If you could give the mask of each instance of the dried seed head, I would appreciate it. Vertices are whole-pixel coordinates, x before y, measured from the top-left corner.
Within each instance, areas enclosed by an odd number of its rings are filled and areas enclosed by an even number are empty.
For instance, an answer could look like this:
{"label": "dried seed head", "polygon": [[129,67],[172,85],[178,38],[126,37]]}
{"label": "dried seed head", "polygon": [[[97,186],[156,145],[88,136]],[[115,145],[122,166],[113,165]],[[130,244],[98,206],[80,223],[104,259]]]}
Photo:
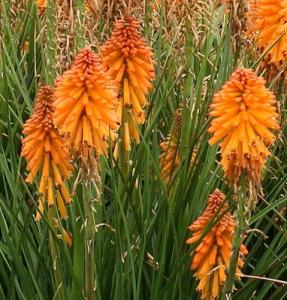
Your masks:
{"label": "dried seed head", "polygon": [[225,5],[225,8],[227,12],[230,12],[231,6],[231,0],[217,0],[215,3],[217,7],[222,6],[220,5]]}
{"label": "dried seed head", "polygon": [[170,134],[165,141],[160,144],[162,151],[160,156],[161,172],[161,176],[166,183],[168,183],[179,165],[180,161],[179,148],[179,144],[181,135],[182,117],[182,109],[180,108],[175,111],[173,125]]}
{"label": "dried seed head", "polygon": [[60,74],[69,69],[73,61],[75,54],[75,40],[77,20],[76,19],[77,15],[75,6],[76,4],[71,1],[62,1],[58,0],[56,19],[56,39],[57,52],[56,56],[57,68],[57,73]]}

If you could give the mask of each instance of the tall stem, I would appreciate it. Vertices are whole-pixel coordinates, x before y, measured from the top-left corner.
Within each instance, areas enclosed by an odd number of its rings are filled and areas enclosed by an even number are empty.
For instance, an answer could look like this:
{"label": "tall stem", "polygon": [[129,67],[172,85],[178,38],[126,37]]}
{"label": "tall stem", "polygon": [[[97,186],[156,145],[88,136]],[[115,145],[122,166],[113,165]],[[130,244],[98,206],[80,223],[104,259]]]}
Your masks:
{"label": "tall stem", "polygon": [[95,275],[94,254],[94,232],[95,234],[94,225],[94,221],[91,198],[91,184],[86,182],[85,182],[83,186],[83,196],[85,215],[85,295],[88,300],[95,300]]}
{"label": "tall stem", "polygon": [[85,46],[85,5],[84,0],[76,0],[76,7],[77,15],[76,34],[76,45],[77,51]]}
{"label": "tall stem", "polygon": [[73,243],[73,270],[74,276],[71,289],[70,300],[79,300],[83,299],[83,293],[84,287],[83,289],[84,279],[84,263],[85,259],[84,254],[85,254],[84,249],[84,231],[82,230],[83,222],[83,215],[81,211],[81,206],[78,197],[75,201],[73,219],[72,217],[73,223],[73,230],[74,234]]}
{"label": "tall stem", "polygon": [[56,39],[56,8],[55,1],[51,0],[48,0],[47,5],[46,15],[47,31],[46,52],[46,78],[45,78],[47,83],[52,86],[56,77],[56,46],[57,48]]}
{"label": "tall stem", "polygon": [[[46,54],[46,68],[45,79],[48,84],[52,86],[56,75],[56,20],[56,8],[55,1],[49,0],[47,1],[46,20],[47,29]],[[57,239],[51,230],[49,230],[49,239],[50,249],[52,261],[52,266],[56,288],[55,292],[58,300],[65,299],[65,295],[64,290],[62,276],[60,270],[60,262],[57,249]],[[53,226],[53,219],[55,216],[55,207],[48,207],[48,219],[51,226]]]}
{"label": "tall stem", "polygon": [[121,137],[120,152],[120,169],[122,176],[120,180],[120,194],[121,198],[123,196],[124,186],[125,186],[128,173],[129,169],[129,165],[130,153],[127,148],[126,142],[129,138],[130,141],[130,137],[126,137],[125,124],[129,122],[129,113],[127,108],[123,105],[122,114],[121,132],[120,133]]}
{"label": "tall stem", "polygon": [[[89,223],[87,217],[86,217],[90,199],[87,199],[86,184],[83,184],[82,189],[82,201],[76,200],[77,202],[74,208],[74,218],[73,222],[74,236],[74,240],[73,242],[74,246],[73,259],[73,266],[74,278],[72,284],[70,299],[73,300],[79,300],[83,299],[83,292],[87,293],[85,285],[84,289],[84,279],[85,281],[87,259],[86,252],[86,230],[83,229],[86,220],[90,225],[91,219]],[[75,28],[76,32],[75,39],[75,43],[74,48],[78,51],[85,46],[85,7],[84,0],[76,0],[70,2],[77,13],[76,18],[76,24]],[[87,300],[94,299],[89,297],[86,293]],[[84,209],[84,212],[81,210]]]}
{"label": "tall stem", "polygon": [[246,229],[246,224],[245,220],[244,211],[245,203],[247,203],[246,199],[247,195],[246,188],[246,184],[245,180],[241,180],[237,193],[237,201],[238,205],[237,212],[237,223],[233,245],[233,250],[230,262],[230,266],[229,268],[227,280],[225,286],[224,292],[223,299],[226,299],[226,296],[232,292],[236,274],[237,264],[240,248],[241,245],[243,240],[243,234]]}
{"label": "tall stem", "polygon": [[[52,266],[56,288],[55,293],[57,294],[57,298],[55,298],[60,300],[65,299],[64,294],[64,290],[62,278],[60,270],[60,262],[57,251],[56,237],[53,234],[51,230],[49,230],[49,241],[51,256],[52,262]],[[50,225],[53,226],[53,224],[52,220],[54,216],[54,207],[49,207],[48,210],[48,217]]]}

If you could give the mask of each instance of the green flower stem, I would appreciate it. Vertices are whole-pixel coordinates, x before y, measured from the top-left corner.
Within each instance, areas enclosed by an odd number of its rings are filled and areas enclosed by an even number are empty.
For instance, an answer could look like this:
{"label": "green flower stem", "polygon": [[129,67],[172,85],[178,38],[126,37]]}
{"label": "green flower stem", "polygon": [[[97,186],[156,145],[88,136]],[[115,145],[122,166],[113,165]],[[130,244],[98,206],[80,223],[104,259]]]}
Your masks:
{"label": "green flower stem", "polygon": [[47,34],[46,49],[46,66],[47,64],[46,73],[47,71],[46,77],[46,81],[49,85],[53,86],[54,81],[56,77],[56,50],[57,46],[56,41],[56,5],[54,0],[48,0],[47,4],[46,17]]}
{"label": "green flower stem", "polygon": [[[57,249],[57,239],[55,235],[50,228],[49,233],[49,240],[52,263],[52,266],[54,277],[56,287],[55,292],[57,294],[57,298],[55,298],[60,300],[65,299],[62,277],[60,269],[60,262]],[[49,207],[48,210],[48,217],[51,227],[53,227],[53,223],[52,221],[55,214],[55,208],[53,207]]]}
{"label": "green flower stem", "polygon": [[243,240],[243,235],[246,229],[246,225],[244,213],[245,209],[244,209],[246,201],[247,194],[246,187],[246,181],[242,179],[238,189],[237,196],[238,209],[237,210],[237,223],[234,240],[233,245],[233,250],[230,262],[230,266],[228,272],[227,280],[226,282],[222,299],[227,299],[226,297],[232,293],[232,291],[236,275],[237,263],[241,245]]}
{"label": "green flower stem", "polygon": [[129,121],[129,114],[128,110],[124,105],[123,107],[122,116],[122,120],[120,132],[121,139],[120,148],[120,155],[119,159],[120,163],[120,172],[122,176],[122,178],[120,178],[120,185],[119,183],[120,189],[119,188],[120,193],[120,196],[123,197],[123,193],[125,188],[127,176],[129,171],[130,152],[126,150],[125,145],[125,135],[124,124]]}
{"label": "green flower stem", "polygon": [[94,226],[95,226],[92,206],[91,199],[92,199],[91,194],[91,184],[86,182],[83,185],[83,196],[85,216],[85,222],[84,220],[85,226],[85,295],[88,300],[95,300],[95,275],[94,248],[95,231]]}
{"label": "green flower stem", "polygon": [[84,0],[76,0],[77,15],[76,34],[76,44],[77,52],[85,46],[85,5]]}
{"label": "green flower stem", "polygon": [[[70,296],[72,300],[78,300],[85,299],[83,295],[86,290],[84,287],[85,272],[87,263],[86,250],[86,231],[84,227],[85,221],[87,220],[86,213],[90,210],[89,205],[89,199],[87,196],[87,188],[84,183],[82,189],[82,199],[77,198],[77,202],[74,208],[73,227],[74,231],[73,252],[73,270],[74,276],[72,284],[71,292]],[[75,49],[78,51],[83,48],[85,44],[84,27],[84,17],[85,7],[84,0],[76,0],[74,4],[72,4],[76,6],[77,15],[76,22]],[[85,208],[81,207],[83,202],[84,207]],[[86,299],[92,299],[91,297]],[[91,220],[89,224],[90,227]],[[82,208],[84,211],[83,213]]]}
{"label": "green flower stem", "polygon": [[73,224],[73,231],[74,235],[73,240],[73,272],[74,276],[73,278],[71,291],[70,298],[72,300],[79,300],[83,299],[84,271],[84,264],[85,260],[84,253],[85,255],[84,248],[84,237],[83,222],[83,218],[81,210],[80,201],[76,198],[74,207]]}
{"label": "green flower stem", "polygon": [[[54,80],[56,76],[56,26],[56,8],[55,1],[49,0],[47,1],[46,18],[47,33],[46,48],[46,69],[45,80],[49,85],[53,86]],[[57,243],[57,239],[55,235],[50,228],[49,233],[49,239],[50,249],[52,261],[52,266],[56,288],[55,292],[57,295],[57,299],[65,299],[65,295],[64,290],[62,277],[60,269],[60,262],[58,254]],[[53,226],[52,218],[56,217],[55,207],[48,207],[48,215],[49,223]]]}

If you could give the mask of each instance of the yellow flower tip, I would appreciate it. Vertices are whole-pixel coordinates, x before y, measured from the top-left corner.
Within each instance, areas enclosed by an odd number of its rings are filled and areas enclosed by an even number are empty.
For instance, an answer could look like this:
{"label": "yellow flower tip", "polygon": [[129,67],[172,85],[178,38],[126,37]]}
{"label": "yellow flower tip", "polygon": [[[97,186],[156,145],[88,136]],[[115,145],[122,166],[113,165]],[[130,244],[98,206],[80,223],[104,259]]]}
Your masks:
{"label": "yellow flower tip", "polygon": [[57,234],[58,239],[60,239],[67,243],[68,246],[71,247],[73,239],[72,234],[64,229],[60,224],[59,220],[55,218],[52,218],[52,221],[53,227],[61,234]]}
{"label": "yellow flower tip", "polygon": [[42,215],[44,212],[44,205],[42,197],[40,195],[38,203],[38,210],[34,219],[35,219],[36,222],[39,222],[41,220],[42,216]]}
{"label": "yellow flower tip", "polygon": [[173,175],[180,163],[179,146],[179,142],[181,134],[182,118],[182,112],[181,108],[175,110],[173,123],[171,131],[166,140],[161,143],[160,145],[162,152],[159,158],[161,167],[161,176],[163,180],[167,183],[170,181]]}
{"label": "yellow flower tip", "polygon": [[227,180],[232,184],[237,184],[241,173],[247,174],[249,180],[259,184],[266,160],[270,154],[268,147],[275,141],[276,137],[270,130],[279,130],[278,117],[275,106],[276,102],[275,96],[265,86],[265,81],[262,77],[257,77],[253,71],[249,69],[237,69],[231,76],[230,80],[224,84],[221,90],[214,95],[213,101],[210,107],[210,113],[212,120],[208,132],[213,134],[212,138],[208,141],[211,145],[220,141],[221,153],[221,161]]}
{"label": "yellow flower tip", "polygon": [[[41,220],[41,215],[44,211],[45,201],[50,207],[54,205],[57,189],[59,184],[63,184],[64,180],[69,177],[73,169],[72,164],[71,166],[69,153],[59,133],[53,123],[53,103],[54,99],[53,94],[53,90],[48,86],[42,86],[39,90],[32,115],[25,123],[23,127],[23,133],[26,137],[22,139],[22,150],[21,154],[27,161],[27,168],[29,173],[26,179],[26,182],[32,183],[37,176],[40,180],[38,187],[39,197],[39,210],[34,220]],[[68,190],[65,190],[66,197],[70,197]]]}
{"label": "yellow flower tip", "polygon": [[116,132],[119,126],[119,116],[117,112],[118,108],[117,91],[116,84],[106,72],[99,57],[89,47],[81,50],[75,58],[75,61],[70,70],[66,71],[56,82],[55,89],[55,101],[54,105],[55,109],[54,116],[55,122],[60,129],[60,132],[67,137],[69,146],[74,150],[76,154],[87,160],[89,155],[89,149],[93,147],[98,155],[107,155],[108,141],[110,137],[113,141],[117,137]]}
{"label": "yellow flower tip", "polygon": [[[152,84],[151,82],[155,76],[155,71],[154,67],[155,63],[153,59],[154,55],[151,49],[147,45],[141,36],[139,30],[139,22],[133,17],[128,15],[123,18],[116,21],[113,30],[112,35],[101,48],[103,60],[108,72],[117,83],[118,88],[123,97],[123,101],[122,105],[127,105],[130,109],[131,118],[138,124],[143,124],[145,121],[144,107],[148,104],[147,95],[152,88]],[[133,134],[130,138],[138,140],[139,134]],[[135,126],[134,129],[138,131]]]}
{"label": "yellow flower tip", "polygon": [[252,3],[249,14],[252,16],[251,21],[251,26],[250,30],[256,32],[256,42],[259,48],[265,50],[269,49],[267,55],[269,60],[277,65],[282,65],[285,60],[286,62],[287,52],[287,33],[286,35],[287,10],[286,1],[276,0],[257,0]]}
{"label": "yellow flower tip", "polygon": [[129,130],[130,138],[134,140],[138,145],[140,142],[140,137],[139,130],[138,130],[136,122],[132,119],[130,119],[129,122]]}
{"label": "yellow flower tip", "polygon": [[[226,273],[228,269],[232,253],[232,245],[236,223],[233,217],[228,211],[228,205],[225,201],[225,195],[217,189],[209,196],[208,200],[207,207],[199,218],[187,228],[192,231],[192,236],[185,242],[188,244],[193,244],[198,242],[202,237],[204,231],[213,217],[217,214],[219,215],[224,214],[203,238],[200,243],[191,254],[192,258],[190,266],[191,270],[195,272],[195,276],[199,282],[197,289],[201,295],[201,299],[217,299],[221,288],[224,284],[227,278]],[[240,253],[237,266],[237,270],[241,272],[244,262],[243,263],[244,256],[248,254],[248,252],[245,246],[241,244]]]}
{"label": "yellow flower tip", "polygon": [[37,222],[39,222],[42,218],[41,214],[38,212],[37,211],[35,218],[33,219]]}
{"label": "yellow flower tip", "polygon": [[63,230],[62,238],[64,242],[65,241],[67,243],[68,247],[71,247],[72,246],[73,238],[71,233],[65,230]]}
{"label": "yellow flower tip", "polygon": [[128,122],[125,122],[124,125],[124,147],[125,151],[131,151],[131,147],[130,134],[129,126]]}

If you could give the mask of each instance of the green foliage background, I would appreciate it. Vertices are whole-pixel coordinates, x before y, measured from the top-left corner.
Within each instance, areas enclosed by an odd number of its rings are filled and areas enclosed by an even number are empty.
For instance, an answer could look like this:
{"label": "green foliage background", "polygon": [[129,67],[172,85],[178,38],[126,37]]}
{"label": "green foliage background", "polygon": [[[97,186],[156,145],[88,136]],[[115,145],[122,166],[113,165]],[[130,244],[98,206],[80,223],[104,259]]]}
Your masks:
{"label": "green foliage background", "polygon": [[[148,120],[141,130],[142,140],[139,145],[134,145],[131,155],[132,164],[123,192],[118,189],[119,167],[110,159],[101,159],[101,173],[103,185],[103,195],[100,203],[95,204],[95,217],[99,225],[95,234],[96,299],[199,299],[196,290],[196,281],[189,269],[191,247],[184,244],[188,234],[187,227],[203,211],[208,195],[217,187],[229,195],[231,207],[235,208],[218,162],[219,156],[217,147],[208,145],[208,107],[213,95],[228,78],[230,74],[237,66],[255,67],[255,60],[243,47],[233,51],[232,24],[231,17],[225,13],[224,8],[216,9],[207,1],[203,6],[194,6],[193,15],[187,13],[177,18],[170,17],[166,6],[152,7],[153,1],[143,1],[143,8],[134,11],[141,21],[143,34],[155,53],[157,65],[153,92],[149,96]],[[54,281],[48,238],[50,225],[45,217],[41,222],[36,223],[33,218],[37,205],[36,186],[27,185],[24,180],[26,163],[20,158],[22,125],[31,112],[34,98],[40,82],[53,79],[53,47],[57,41],[53,39],[53,19],[49,18],[49,26],[45,27],[45,15],[39,18],[36,6],[30,0],[26,10],[21,9],[16,16],[11,9],[16,2],[11,0],[0,0],[1,23],[0,86],[0,299],[60,299],[60,290],[64,291],[64,299],[81,299],[80,295],[71,295],[71,288],[75,281],[74,258],[76,247],[81,247],[81,240],[76,241],[70,249],[60,239],[56,246],[64,285],[58,288]],[[265,172],[263,184],[264,194],[252,215],[246,245],[250,252],[243,270],[245,274],[282,280],[287,279],[287,237],[285,216],[280,216],[279,211],[286,206],[287,156],[286,137],[286,96],[284,80],[277,76],[273,83],[280,109],[282,128]],[[183,120],[180,150],[182,160],[171,185],[167,187],[160,177],[159,144],[171,129],[173,112],[183,102]],[[287,284],[244,278],[236,286],[232,299],[287,299]],[[75,236],[84,221],[81,213],[83,209],[81,186],[69,208],[70,217],[63,225]],[[99,19],[98,31],[93,33],[101,43],[111,31],[111,27],[104,26],[106,22],[104,14]],[[83,28],[79,27],[79,41],[89,44],[83,37]],[[26,40],[30,42],[27,51],[21,51]],[[190,168],[189,163],[195,149],[196,155]],[[83,9],[82,1],[76,1],[78,7]]]}

